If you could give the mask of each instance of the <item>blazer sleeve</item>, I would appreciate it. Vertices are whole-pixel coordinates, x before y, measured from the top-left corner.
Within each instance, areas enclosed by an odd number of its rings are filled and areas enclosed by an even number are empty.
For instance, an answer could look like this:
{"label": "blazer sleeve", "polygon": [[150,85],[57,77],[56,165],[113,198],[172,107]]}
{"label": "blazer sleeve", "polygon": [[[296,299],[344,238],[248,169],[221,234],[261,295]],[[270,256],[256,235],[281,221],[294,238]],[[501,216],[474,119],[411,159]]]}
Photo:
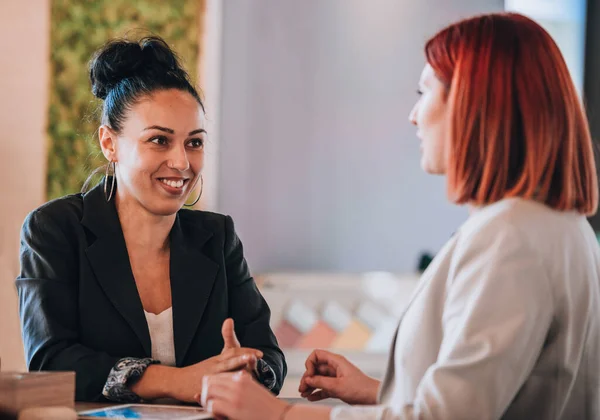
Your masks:
{"label": "blazer sleeve", "polygon": [[247,263],[243,255],[243,246],[234,229],[234,224],[231,216],[225,216],[225,242],[224,249],[227,279],[229,284],[229,301],[231,316],[235,322],[235,331],[242,346],[261,350],[264,354],[263,359],[275,373],[275,384],[270,388],[273,393],[278,394],[281,389],[287,370],[285,358],[279,347],[274,334],[270,326],[270,308],[259,291],[249,271]]}
{"label": "blazer sleeve", "polygon": [[78,328],[78,265],[76,245],[68,240],[63,229],[50,215],[38,209],[27,217],[22,228],[20,255],[21,270],[16,282],[19,301],[19,312],[27,364],[29,371],[76,371],[76,399],[88,401],[102,400],[102,391],[110,371],[119,359],[102,352],[95,351],[79,343]]}
{"label": "blazer sleeve", "polygon": [[[448,280],[447,295],[442,313],[443,337],[437,361],[426,372],[418,387],[413,403],[392,402],[389,406],[378,406],[350,408],[342,407],[332,410],[331,420],[367,419],[395,420],[406,419],[497,419],[501,417],[530,374],[539,356],[553,317],[553,302],[548,276],[535,250],[527,244],[515,227],[504,226],[500,229],[486,229],[457,244]],[[395,383],[401,383],[401,377]]]}

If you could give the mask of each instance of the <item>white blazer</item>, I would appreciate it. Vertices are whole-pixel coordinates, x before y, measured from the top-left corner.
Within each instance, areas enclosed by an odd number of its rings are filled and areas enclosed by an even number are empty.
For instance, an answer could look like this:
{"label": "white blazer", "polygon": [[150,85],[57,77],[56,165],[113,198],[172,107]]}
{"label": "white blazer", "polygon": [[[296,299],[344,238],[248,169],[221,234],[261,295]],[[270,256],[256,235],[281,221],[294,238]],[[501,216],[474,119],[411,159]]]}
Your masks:
{"label": "white blazer", "polygon": [[538,203],[512,197],[476,210],[439,253],[423,275],[400,322],[392,347],[386,374],[381,386],[378,406],[334,408],[330,419],[340,420],[361,419],[395,420],[404,419],[600,419],[600,249],[594,233],[585,217],[574,212],[558,212]]}

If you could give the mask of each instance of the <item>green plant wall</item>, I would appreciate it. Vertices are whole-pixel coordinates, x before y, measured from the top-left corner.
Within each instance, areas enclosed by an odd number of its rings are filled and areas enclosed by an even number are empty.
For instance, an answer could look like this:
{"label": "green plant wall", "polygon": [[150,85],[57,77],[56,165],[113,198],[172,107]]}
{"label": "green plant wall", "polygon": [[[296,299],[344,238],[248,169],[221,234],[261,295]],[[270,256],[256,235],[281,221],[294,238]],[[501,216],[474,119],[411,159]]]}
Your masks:
{"label": "green plant wall", "polygon": [[175,49],[192,78],[196,80],[196,66],[199,49],[199,40],[203,0],[53,0],[51,8],[51,42],[50,46],[51,78],[48,129],[48,155],[47,194],[49,199],[80,191],[83,183],[92,171],[106,162],[99,149],[96,135],[102,102],[94,98],[91,93],[88,75],[88,63],[94,51],[112,38],[121,37],[136,39],[151,32],[162,37]]}

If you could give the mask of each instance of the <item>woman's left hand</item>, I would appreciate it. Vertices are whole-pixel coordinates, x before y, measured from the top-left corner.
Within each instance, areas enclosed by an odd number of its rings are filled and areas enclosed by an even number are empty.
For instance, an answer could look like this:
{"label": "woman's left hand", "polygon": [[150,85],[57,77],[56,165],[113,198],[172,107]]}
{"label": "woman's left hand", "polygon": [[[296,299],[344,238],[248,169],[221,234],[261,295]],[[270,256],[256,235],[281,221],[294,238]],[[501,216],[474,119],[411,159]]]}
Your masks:
{"label": "woman's left hand", "polygon": [[278,399],[262,386],[256,382],[248,372],[243,371],[232,373],[224,373],[205,376],[203,380],[202,393],[196,395],[196,400],[208,411],[214,414],[217,419],[227,418],[233,420],[278,420],[288,404]]}
{"label": "woman's left hand", "polygon": [[[231,318],[227,318],[224,322],[222,326],[222,334],[224,341],[224,346],[222,350],[221,354],[226,354],[230,352],[241,348],[241,345],[235,333],[234,324],[234,320]],[[251,374],[256,379],[258,379],[257,361],[256,357],[249,362],[245,368],[246,371]]]}

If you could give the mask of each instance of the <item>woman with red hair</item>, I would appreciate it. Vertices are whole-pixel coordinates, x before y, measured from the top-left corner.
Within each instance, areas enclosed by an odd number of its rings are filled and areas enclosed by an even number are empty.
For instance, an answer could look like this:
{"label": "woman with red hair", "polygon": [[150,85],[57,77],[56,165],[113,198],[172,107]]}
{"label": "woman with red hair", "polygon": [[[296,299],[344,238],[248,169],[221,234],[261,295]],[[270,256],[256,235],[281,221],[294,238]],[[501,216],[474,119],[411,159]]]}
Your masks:
{"label": "woman with red hair", "polygon": [[517,14],[490,14],[461,21],[440,31],[425,45],[426,64],[419,83],[419,98],[410,115],[422,145],[421,167],[428,173],[446,175],[449,200],[470,206],[470,217],[436,256],[421,280],[399,324],[383,382],[369,378],[343,357],[318,349],[308,358],[299,391],[310,401],[333,397],[361,407],[292,406],[271,396],[245,373],[221,374],[205,378],[201,400],[213,413],[236,420],[255,419],[531,419],[600,419],[600,252],[596,238],[585,217],[597,212],[598,188],[590,134],[585,114],[560,51],[547,32],[530,19]]}

